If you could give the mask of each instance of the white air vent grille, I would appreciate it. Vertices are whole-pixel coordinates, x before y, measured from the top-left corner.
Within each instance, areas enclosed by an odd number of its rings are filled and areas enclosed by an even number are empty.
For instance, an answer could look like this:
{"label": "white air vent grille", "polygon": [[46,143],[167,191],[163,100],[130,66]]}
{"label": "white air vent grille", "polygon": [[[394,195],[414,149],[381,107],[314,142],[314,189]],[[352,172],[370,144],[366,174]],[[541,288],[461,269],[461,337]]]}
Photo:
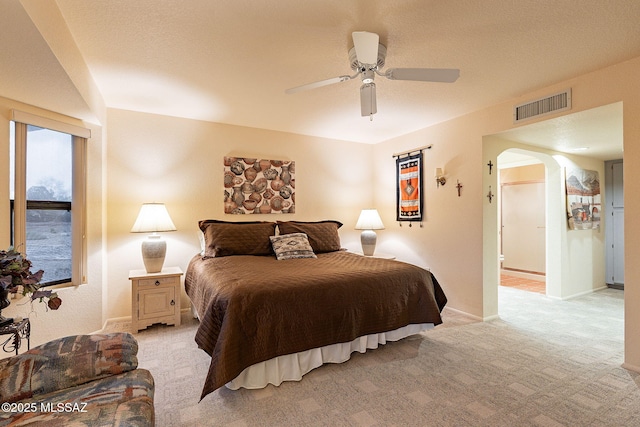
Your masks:
{"label": "white air vent grille", "polygon": [[561,111],[571,109],[571,89],[566,89],[568,90],[553,95],[525,103],[514,106],[514,123],[516,123],[535,117]]}

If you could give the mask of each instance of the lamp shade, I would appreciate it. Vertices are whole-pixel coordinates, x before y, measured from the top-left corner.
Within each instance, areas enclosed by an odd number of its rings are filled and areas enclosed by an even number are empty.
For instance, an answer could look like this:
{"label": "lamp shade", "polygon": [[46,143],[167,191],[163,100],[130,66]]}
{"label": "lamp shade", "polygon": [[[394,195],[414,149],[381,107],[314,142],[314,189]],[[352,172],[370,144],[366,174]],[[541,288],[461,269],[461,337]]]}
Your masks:
{"label": "lamp shade", "polygon": [[357,222],[355,229],[360,230],[380,230],[385,228],[379,215],[376,209],[366,209],[362,210]]}
{"label": "lamp shade", "polygon": [[140,210],[137,218],[130,232],[157,232],[176,231],[176,228],[169,215],[168,211],[163,203],[144,203]]}

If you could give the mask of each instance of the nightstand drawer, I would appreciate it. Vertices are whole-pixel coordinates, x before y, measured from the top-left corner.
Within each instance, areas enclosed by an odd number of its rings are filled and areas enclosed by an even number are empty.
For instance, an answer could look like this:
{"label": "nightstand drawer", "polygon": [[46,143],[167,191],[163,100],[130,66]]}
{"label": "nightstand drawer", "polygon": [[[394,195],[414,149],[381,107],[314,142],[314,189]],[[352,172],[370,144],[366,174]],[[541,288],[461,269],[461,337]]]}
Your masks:
{"label": "nightstand drawer", "polygon": [[161,277],[145,279],[138,279],[138,286],[142,288],[147,287],[155,287],[165,285],[174,285],[178,280],[179,282],[179,277]]}

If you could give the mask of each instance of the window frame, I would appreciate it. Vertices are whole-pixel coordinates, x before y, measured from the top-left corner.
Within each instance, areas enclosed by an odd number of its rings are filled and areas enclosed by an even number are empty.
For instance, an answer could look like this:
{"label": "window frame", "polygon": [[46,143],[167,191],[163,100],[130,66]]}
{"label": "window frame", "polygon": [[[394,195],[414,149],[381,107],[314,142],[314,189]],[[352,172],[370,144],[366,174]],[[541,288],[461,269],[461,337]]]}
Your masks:
{"label": "window frame", "polygon": [[[10,208],[13,215],[11,222],[12,226],[11,233],[14,247],[26,247],[26,219],[27,209],[46,209],[67,210],[70,206],[72,235],[71,242],[71,280],[55,281],[47,282],[44,286],[77,286],[86,282],[87,253],[86,248],[86,149],[87,141],[90,136],[90,130],[84,128],[18,111],[13,110],[12,118],[15,130],[14,136],[15,140],[14,163],[15,172],[14,189],[14,199],[10,204]],[[27,129],[29,125],[72,135],[72,202],[26,201],[27,141]]]}

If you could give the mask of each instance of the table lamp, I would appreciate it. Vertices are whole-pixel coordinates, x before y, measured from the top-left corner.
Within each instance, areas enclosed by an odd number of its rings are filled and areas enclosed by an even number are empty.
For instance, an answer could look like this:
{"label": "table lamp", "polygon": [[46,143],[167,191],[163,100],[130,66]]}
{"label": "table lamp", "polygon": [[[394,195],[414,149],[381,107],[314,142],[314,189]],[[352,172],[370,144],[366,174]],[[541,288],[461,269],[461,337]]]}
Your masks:
{"label": "table lamp", "polygon": [[172,221],[164,204],[162,203],[144,203],[130,232],[151,233],[148,238],[142,242],[142,254],[143,260],[147,273],[161,272],[164,261],[166,252],[166,243],[157,232],[176,231],[176,228]]}
{"label": "table lamp", "polygon": [[357,222],[355,229],[359,230],[363,230],[361,234],[361,242],[363,254],[366,256],[371,256],[374,254],[377,238],[376,232],[374,230],[384,229],[384,226],[376,209],[365,209],[362,210]]}

